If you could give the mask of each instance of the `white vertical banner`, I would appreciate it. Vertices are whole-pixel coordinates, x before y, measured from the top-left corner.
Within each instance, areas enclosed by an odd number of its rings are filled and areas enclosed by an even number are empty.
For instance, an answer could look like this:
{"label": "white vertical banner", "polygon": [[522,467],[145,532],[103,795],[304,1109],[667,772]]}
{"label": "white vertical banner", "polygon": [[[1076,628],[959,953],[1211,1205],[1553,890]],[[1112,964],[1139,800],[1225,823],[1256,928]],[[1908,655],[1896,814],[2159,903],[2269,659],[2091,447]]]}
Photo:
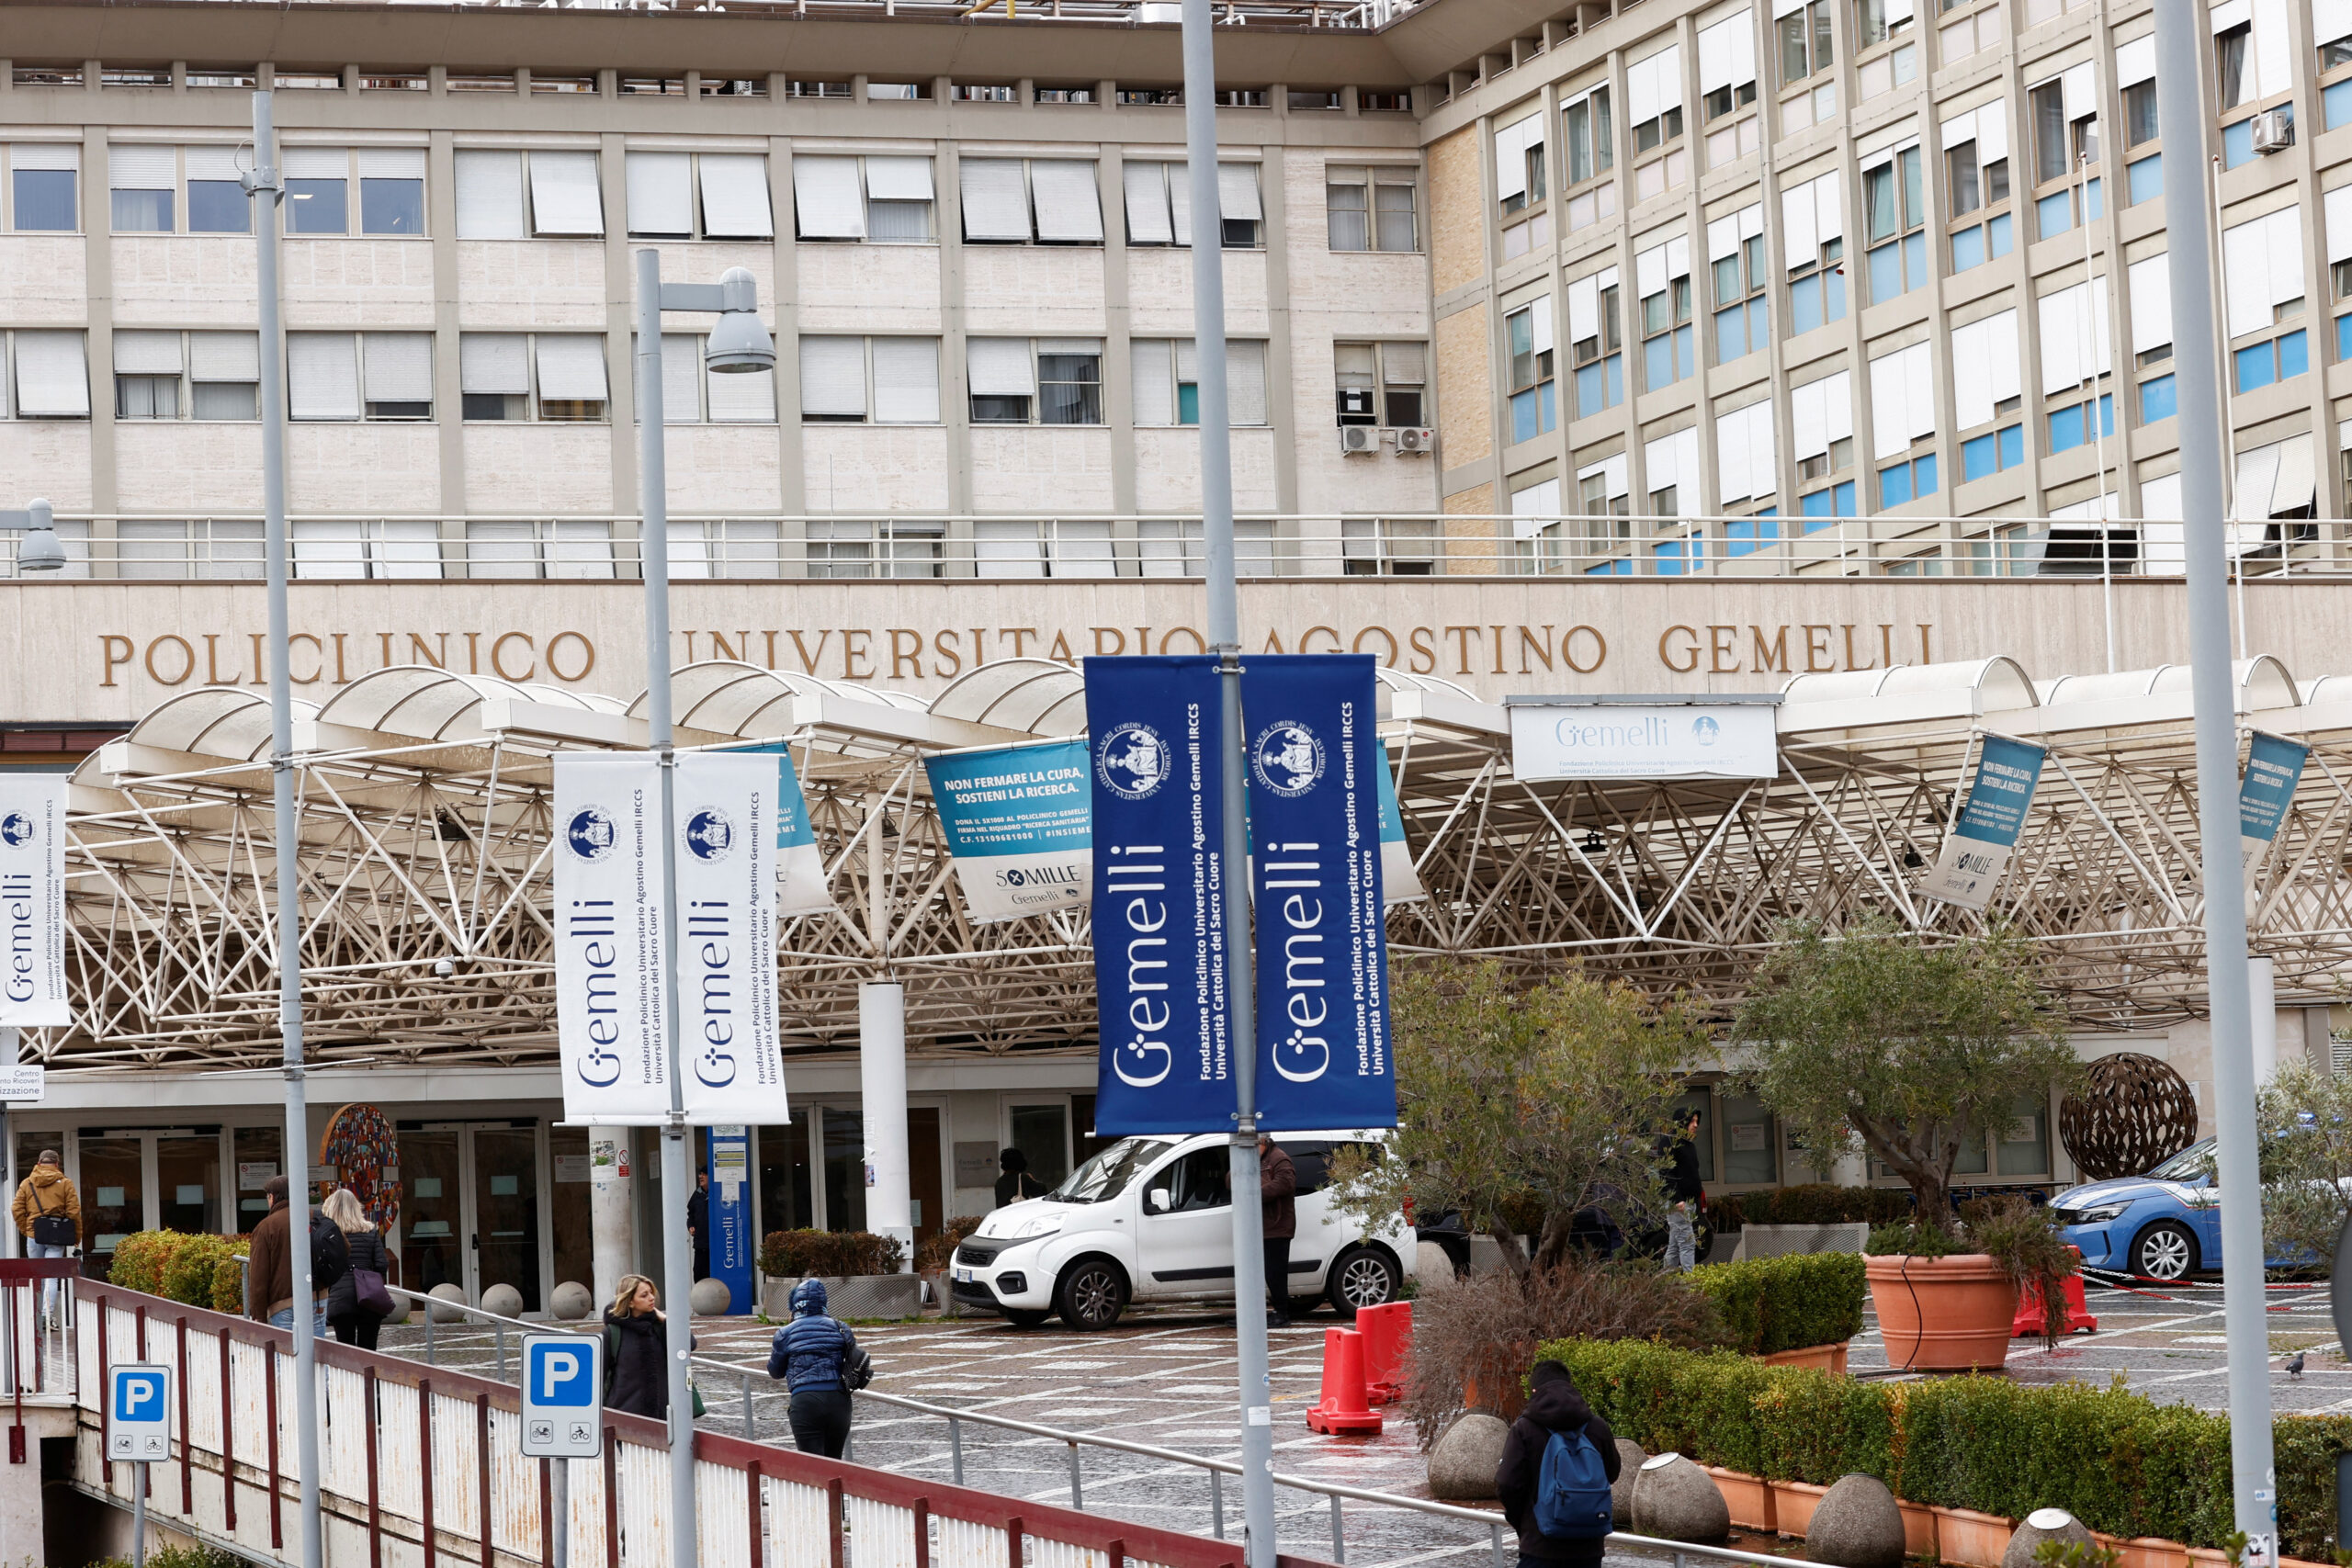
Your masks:
{"label": "white vertical banner", "polygon": [[676,868],[680,936],[675,960],[685,1111],[692,1124],[788,1122],[778,1028],[776,953],[778,824],[781,774],[774,754],[691,751],[678,756],[675,771]]}
{"label": "white vertical banner", "polygon": [[559,754],[554,757],[554,884],[559,1038],[565,1118],[568,1122],[609,1124],[658,1124],[670,1111],[666,1043],[662,1026],[664,944],[662,922],[664,840],[658,826],[661,801],[658,761],[650,754]]}
{"label": "white vertical banner", "polygon": [[5,969],[0,971],[0,1026],[21,1027],[63,1025],[73,1022],[64,972],[64,854],[66,774],[25,773],[0,774],[0,925],[5,925]]}

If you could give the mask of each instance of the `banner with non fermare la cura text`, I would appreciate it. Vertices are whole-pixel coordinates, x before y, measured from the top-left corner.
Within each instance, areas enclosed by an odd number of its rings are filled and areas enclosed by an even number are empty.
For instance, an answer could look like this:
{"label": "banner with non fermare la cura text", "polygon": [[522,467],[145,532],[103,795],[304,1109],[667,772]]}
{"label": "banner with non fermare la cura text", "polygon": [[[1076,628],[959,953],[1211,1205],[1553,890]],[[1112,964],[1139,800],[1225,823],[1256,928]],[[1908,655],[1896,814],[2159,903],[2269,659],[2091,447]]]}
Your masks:
{"label": "banner with non fermare la cura text", "polygon": [[1394,1126],[1397,1119],[1389,1036],[1384,911],[1381,788],[1387,761],[1376,732],[1375,660],[1369,655],[1317,654],[1251,657],[1244,663],[1241,689],[1254,852],[1256,1023],[1260,1066],[1255,1089],[1259,1126],[1275,1130]]}
{"label": "banner with non fermare la cura text", "polygon": [[1082,739],[931,755],[924,761],[927,778],[970,918],[976,923],[990,923],[1084,907],[1090,899],[1091,862],[1088,746]]}
{"label": "banner with non fermare la cura text", "polygon": [[1100,1036],[1095,1130],[1103,1134],[1230,1131],[1236,1109],[1227,1025],[1227,975],[1222,911],[1224,811],[1221,797],[1217,672],[1211,655],[1086,659],[1084,666],[1093,847],[1092,923]]}
{"label": "banner with non fermare la cura text", "polygon": [[0,972],[0,1026],[23,1027],[67,1025],[73,1021],[64,969],[64,848],[67,775],[52,773],[0,773],[0,925],[5,925],[5,970]]}

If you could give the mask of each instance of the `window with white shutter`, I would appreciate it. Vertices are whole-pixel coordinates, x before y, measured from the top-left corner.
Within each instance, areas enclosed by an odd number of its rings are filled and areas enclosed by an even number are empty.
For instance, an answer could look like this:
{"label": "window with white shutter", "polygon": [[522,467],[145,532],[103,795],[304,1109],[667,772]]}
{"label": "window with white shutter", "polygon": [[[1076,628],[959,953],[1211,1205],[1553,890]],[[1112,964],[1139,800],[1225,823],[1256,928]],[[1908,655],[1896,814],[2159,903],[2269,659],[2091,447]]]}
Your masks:
{"label": "window with white shutter", "polygon": [[345,333],[287,333],[288,414],[296,421],[356,421],[362,412],[356,334]]}
{"label": "window with white shutter", "polygon": [[422,420],[431,418],[433,400],[430,333],[371,333],[361,334],[362,381],[368,419]]}
{"label": "window with white shutter", "polygon": [[631,151],[625,154],[628,234],[657,238],[689,238],[694,235],[695,190],[691,154],[684,152]]}
{"label": "window with white shutter", "polygon": [[1827,520],[1858,515],[1858,488],[1854,480],[1835,478],[1852,467],[1852,410],[1850,372],[1843,370],[1791,389],[1792,457],[1795,461],[1800,515],[1807,520],[1802,526],[1806,533],[1826,525]]}
{"label": "window with white shutter", "polygon": [[524,168],[524,153],[515,152],[461,149],[455,152],[455,172],[457,234],[459,239],[506,240],[526,238]]}
{"label": "window with white shutter", "polygon": [[874,395],[874,417],[876,423],[938,424],[941,417],[938,340],[925,337],[876,337],[871,341]]}
{"label": "window with white shutter", "polygon": [[[1199,424],[1196,346],[1193,340],[1138,339],[1130,344],[1135,423],[1137,426],[1191,426]],[[1268,423],[1267,344],[1261,340],[1228,339],[1227,348],[1227,416],[1231,427],[1256,427]],[[1350,351],[1364,355],[1361,384],[1368,389],[1378,381],[1374,345],[1339,345],[1342,385],[1349,384]],[[1370,418],[1342,423],[1374,423]],[[1415,360],[1405,367],[1411,371],[1419,364]]]}
{"label": "window with white shutter", "polygon": [[716,239],[770,239],[775,234],[765,158],[758,154],[701,153],[696,159],[704,235]]}
{"label": "window with white shutter", "polygon": [[179,416],[183,353],[181,333],[175,331],[117,331],[112,336],[112,355],[115,372],[115,411],[117,419],[175,419]]}
{"label": "window with white shutter", "polygon": [[1700,85],[1704,120],[1712,122],[1756,101],[1756,64],[1754,18],[1751,11],[1744,8],[1700,29],[1698,36]]}
{"label": "window with white shutter", "polygon": [[174,232],[177,181],[177,148],[169,145],[116,144],[107,149],[112,224],[115,232]]}
{"label": "window with white shutter", "polygon": [[802,335],[799,340],[802,418],[807,422],[862,422],[867,417],[865,339],[859,337]]}
{"label": "window with white shutter", "polygon": [[1222,224],[1221,242],[1224,248],[1255,248],[1263,242],[1263,216],[1259,181],[1260,172],[1256,164],[1220,163],[1218,169],[1219,203]]}
{"label": "window with white shutter", "polygon": [[1035,209],[1036,236],[1042,242],[1099,243],[1105,238],[1094,164],[1062,160],[1036,160],[1030,164],[1031,187]]}
{"label": "window with white shutter", "polygon": [[876,156],[864,158],[868,239],[880,243],[928,243],[933,237],[931,216],[934,197],[931,160],[922,156]]}
{"label": "window with white shutter", "polygon": [[1923,342],[1883,355],[1869,361],[1872,419],[1872,457],[1877,467],[1878,503],[1882,508],[1900,505],[1939,491],[1939,458],[1933,447],[1937,425],[1930,347]]}
{"label": "window with white shutter", "polygon": [[[724,372],[705,368],[709,423],[774,423],[776,418],[774,372],[766,369],[750,372]],[[701,351],[702,339],[695,340],[697,355]]]}
{"label": "window with white shutter", "polygon": [[[2013,418],[2019,407],[2022,382],[2018,310],[2010,309],[1951,330],[1950,347],[1954,385],[1955,424],[1963,432]],[[1997,429],[1962,441],[1960,482],[1965,483],[2007,470],[2023,463],[2022,423],[2002,423]]]}
{"label": "window with white shutter", "polygon": [[[2222,257],[2227,333],[2233,345],[2230,354],[2233,389],[2242,393],[2303,374],[2309,367],[2308,333],[2301,320],[2307,310],[2301,209],[2293,205],[2222,231]],[[2263,340],[2250,344],[2241,341],[2256,334]]]}
{"label": "window with white shutter", "polygon": [[1020,160],[967,158],[961,162],[959,174],[965,240],[980,243],[1024,243],[1032,237],[1030,201],[1024,165]]}
{"label": "window with white shutter", "polygon": [[7,199],[12,227],[18,231],[70,231],[77,228],[79,143],[17,141],[7,147],[8,183]]}
{"label": "window with white shutter", "polygon": [[859,187],[859,166],[855,157],[797,156],[792,160],[797,234],[800,239],[860,239],[865,235],[865,202]]}
{"label": "window with white shutter", "polygon": [[1126,220],[1126,243],[1131,246],[1167,245],[1174,243],[1165,164],[1130,161],[1122,165]]}
{"label": "window with white shutter", "polygon": [[1177,423],[1173,366],[1173,344],[1169,340],[1136,340],[1129,343],[1133,400],[1133,422],[1136,427],[1171,426]]}
{"label": "window with white shutter", "polygon": [[1031,340],[974,337],[967,340],[967,377],[971,418],[974,423],[1029,423],[1036,389]]}
{"label": "window with white shutter", "polygon": [[[601,420],[605,416],[608,394],[605,338],[597,333],[539,333],[534,337],[533,347],[537,375],[539,416],[542,420],[569,422]],[[772,393],[768,418],[773,418]]]}
{"label": "window with white shutter", "polygon": [[527,158],[533,233],[542,236],[601,236],[605,231],[601,187],[598,181],[597,156],[594,152],[534,151]]}
{"label": "window with white shutter", "polygon": [[530,386],[530,339],[524,333],[467,333],[460,335],[459,345],[462,416],[467,421],[515,421],[526,418]]}
{"label": "window with white shutter", "polygon": [[349,232],[349,185],[351,158],[349,149],[297,145],[281,149],[280,160],[286,192],[280,208],[286,232],[292,235],[338,235]]}
{"label": "window with white shutter", "polygon": [[360,195],[360,232],[369,234],[422,236],[424,231],[424,199],[425,150],[421,147],[362,147],[355,152]]}
{"label": "window with white shutter", "polygon": [[187,190],[187,231],[193,233],[249,233],[251,230],[251,199],[240,184],[239,150],[230,145],[189,145],[181,150]]}
{"label": "window with white shutter", "polygon": [[192,416],[198,420],[250,421],[258,417],[259,354],[257,333],[250,332],[191,332],[187,338],[187,360],[192,396]]}

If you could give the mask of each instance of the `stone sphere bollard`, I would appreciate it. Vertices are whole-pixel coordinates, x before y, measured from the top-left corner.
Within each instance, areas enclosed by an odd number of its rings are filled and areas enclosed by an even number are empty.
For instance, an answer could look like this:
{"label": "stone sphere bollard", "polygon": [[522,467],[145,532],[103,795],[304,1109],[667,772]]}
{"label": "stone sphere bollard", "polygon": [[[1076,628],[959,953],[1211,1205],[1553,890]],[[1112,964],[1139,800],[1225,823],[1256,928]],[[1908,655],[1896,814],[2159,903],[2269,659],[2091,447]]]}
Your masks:
{"label": "stone sphere bollard", "polygon": [[429,1292],[431,1302],[427,1309],[432,1322],[438,1323],[453,1323],[464,1320],[465,1295],[461,1287],[452,1282],[436,1286]]}
{"label": "stone sphere bollard", "polygon": [[481,1306],[483,1311],[503,1317],[516,1317],[523,1311],[524,1302],[520,1292],[512,1285],[502,1283],[492,1286],[483,1292]]}
{"label": "stone sphere bollard", "polygon": [[588,1287],[576,1281],[565,1281],[557,1286],[550,1298],[551,1309],[555,1317],[563,1321],[578,1321],[590,1316],[594,1304],[592,1293]]}
{"label": "stone sphere bollard", "polygon": [[731,1292],[725,1281],[712,1277],[696,1281],[690,1290],[689,1302],[694,1316],[719,1316],[729,1314],[732,1303]]}

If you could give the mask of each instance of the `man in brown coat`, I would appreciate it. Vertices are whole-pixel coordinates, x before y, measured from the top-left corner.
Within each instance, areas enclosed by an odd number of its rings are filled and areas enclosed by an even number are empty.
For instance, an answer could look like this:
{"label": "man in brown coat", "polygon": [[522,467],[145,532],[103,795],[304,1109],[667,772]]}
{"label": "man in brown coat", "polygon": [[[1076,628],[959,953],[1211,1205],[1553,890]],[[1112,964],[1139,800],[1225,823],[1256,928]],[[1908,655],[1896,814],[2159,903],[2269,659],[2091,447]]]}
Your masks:
{"label": "man in brown coat", "polygon": [[1287,1290],[1290,1246],[1296,1230],[1295,1205],[1296,1173],[1292,1157],[1262,1132],[1257,1140],[1261,1165],[1261,1186],[1265,1276],[1270,1303],[1269,1327],[1289,1326],[1290,1297]]}
{"label": "man in brown coat", "polygon": [[[289,1231],[291,1221],[288,1179],[282,1174],[269,1179],[263,1190],[272,1207],[250,1237],[246,1276],[246,1316],[290,1330],[293,1326],[294,1290]],[[321,1338],[326,1335],[322,1299],[314,1303],[314,1334]]]}

